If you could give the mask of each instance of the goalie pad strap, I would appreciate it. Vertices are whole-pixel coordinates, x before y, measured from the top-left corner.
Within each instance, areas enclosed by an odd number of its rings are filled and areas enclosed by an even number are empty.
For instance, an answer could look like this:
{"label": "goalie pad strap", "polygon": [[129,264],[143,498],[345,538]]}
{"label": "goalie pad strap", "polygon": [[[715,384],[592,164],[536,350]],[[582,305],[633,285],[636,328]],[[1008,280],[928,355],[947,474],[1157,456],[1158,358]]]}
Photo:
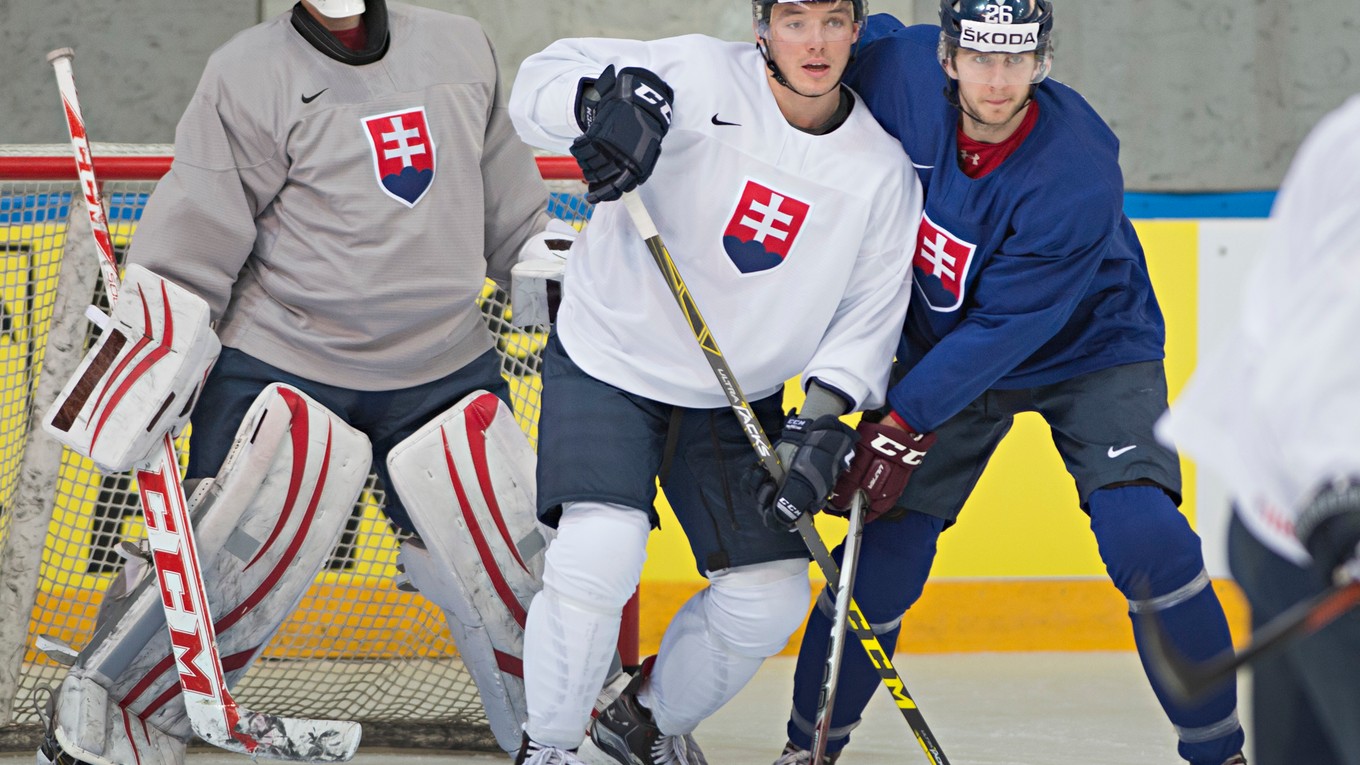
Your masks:
{"label": "goalie pad strap", "polygon": [[508,751],[517,750],[527,713],[522,679],[523,632],[530,600],[541,589],[545,536],[535,517],[534,471],[537,458],[506,404],[489,392],[476,391],[391,449],[387,461],[390,477],[420,537],[402,546],[403,565],[410,582],[444,611],[459,651],[476,683],[498,744]]}
{"label": "goalie pad strap", "polygon": [[[278,383],[263,390],[243,419],[229,453],[217,477],[200,482],[189,503],[199,544],[200,561],[228,685],[237,681],[306,592],[336,544],[369,473],[371,449],[367,438],[298,390]],[[99,628],[78,659],[57,701],[57,730],[82,750],[100,752],[126,739],[123,715],[185,741],[191,734],[176,670],[176,652],[191,667],[194,653],[203,649],[176,639],[173,651],[155,575],[148,569],[122,600],[106,605]],[[108,701],[100,706],[103,725],[93,725],[94,713],[78,711],[89,702],[86,681],[106,690]]]}
{"label": "goalie pad strap", "polygon": [[166,433],[177,434],[185,425],[205,377],[222,348],[211,328],[209,307],[203,299],[138,265],[128,267],[118,302],[113,308],[109,324],[44,417],[44,428],[60,442],[90,459],[105,472],[126,471],[155,451]]}

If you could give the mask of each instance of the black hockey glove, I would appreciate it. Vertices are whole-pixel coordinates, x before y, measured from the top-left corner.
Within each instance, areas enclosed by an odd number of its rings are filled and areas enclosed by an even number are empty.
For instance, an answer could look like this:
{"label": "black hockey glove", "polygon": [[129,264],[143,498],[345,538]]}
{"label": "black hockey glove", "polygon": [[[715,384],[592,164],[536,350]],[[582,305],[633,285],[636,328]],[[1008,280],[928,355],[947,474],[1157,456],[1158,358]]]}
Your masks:
{"label": "black hockey glove", "polygon": [[1348,480],[1339,480],[1322,488],[1301,514],[1296,524],[1296,534],[1320,568],[1334,577],[1339,582],[1360,579],[1360,479],[1352,478]]}
{"label": "black hockey glove", "polygon": [[660,155],[660,143],[670,127],[673,91],[660,77],[645,68],[625,67],[616,73],[612,64],[595,80],[582,80],[578,90],[576,108],[577,120],[584,132],[572,143],[571,152],[576,159],[588,184],[587,200],[592,203],[617,200],[626,192],[633,190],[650,176]]}
{"label": "black hockey glove", "polygon": [[835,515],[848,516],[854,491],[864,491],[867,499],[865,523],[871,522],[895,510],[897,504],[911,477],[936,439],[935,433],[921,434],[862,419],[857,429],[860,439],[855,447],[849,470],[841,475],[827,504],[827,512]]}
{"label": "black hockey glove", "polygon": [[848,467],[850,454],[858,438],[857,433],[833,415],[825,415],[813,420],[802,418],[795,413],[786,420],[776,451],[782,455],[789,455],[783,463],[787,473],[782,485],[777,486],[768,475],[756,490],[757,503],[767,527],[780,530],[788,530],[805,514],[818,512],[830,494],[837,477]]}

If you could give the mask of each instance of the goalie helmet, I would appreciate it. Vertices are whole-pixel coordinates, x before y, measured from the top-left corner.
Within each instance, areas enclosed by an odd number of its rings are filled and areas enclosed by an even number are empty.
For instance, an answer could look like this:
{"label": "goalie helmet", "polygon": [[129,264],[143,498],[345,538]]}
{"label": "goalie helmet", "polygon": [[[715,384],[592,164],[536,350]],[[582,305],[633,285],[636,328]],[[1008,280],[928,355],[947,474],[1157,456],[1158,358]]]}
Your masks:
{"label": "goalie helmet", "polygon": [[[757,36],[763,39],[768,39],[769,33],[769,25],[774,5],[780,3],[799,2],[827,2],[840,0],[752,0],[752,12],[757,31]],[[852,4],[855,24],[862,24],[867,18],[867,0],[848,0]]]}
{"label": "goalie helmet", "polygon": [[309,0],[311,6],[322,15],[334,19],[360,15],[366,11],[365,0]]}
{"label": "goalie helmet", "polygon": [[1032,85],[1042,82],[1051,70],[1053,46],[1051,37],[1053,20],[1052,6],[1049,0],[941,0],[940,21],[941,31],[937,54],[942,66],[952,61],[959,48],[989,53],[1035,53],[1037,63],[1031,81]]}

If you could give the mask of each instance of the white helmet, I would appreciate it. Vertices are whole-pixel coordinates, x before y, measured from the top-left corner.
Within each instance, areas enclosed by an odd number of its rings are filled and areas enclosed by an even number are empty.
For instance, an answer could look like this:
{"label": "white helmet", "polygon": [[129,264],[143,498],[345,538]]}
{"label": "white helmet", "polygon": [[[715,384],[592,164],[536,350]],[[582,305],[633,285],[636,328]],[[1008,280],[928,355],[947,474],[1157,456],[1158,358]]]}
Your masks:
{"label": "white helmet", "polygon": [[314,9],[328,18],[341,18],[359,15],[365,13],[365,0],[309,0]]}

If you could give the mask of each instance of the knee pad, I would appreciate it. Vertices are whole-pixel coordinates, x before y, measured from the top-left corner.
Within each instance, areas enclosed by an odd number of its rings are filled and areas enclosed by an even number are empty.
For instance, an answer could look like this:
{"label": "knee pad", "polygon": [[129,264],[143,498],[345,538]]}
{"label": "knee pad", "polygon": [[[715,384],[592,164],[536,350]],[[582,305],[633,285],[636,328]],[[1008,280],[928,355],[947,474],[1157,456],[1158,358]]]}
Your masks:
{"label": "knee pad", "polygon": [[650,520],[645,512],[607,503],[573,502],[565,505],[557,536],[547,553],[547,563],[544,574],[544,587],[578,608],[601,612],[621,611],[636,590],[646,556],[646,540],[650,530]]}
{"label": "knee pad", "polygon": [[804,621],[811,592],[806,559],[790,559],[730,568],[709,574],[710,586],[704,606],[710,634],[734,654],[749,658],[767,658],[782,650],[792,635]]}
{"label": "knee pad", "polygon": [[1205,570],[1200,539],[1164,491],[1156,486],[1126,486],[1093,492],[1089,500],[1091,526],[1110,577],[1135,608],[1143,601],[1155,601],[1156,608],[1165,608],[1176,603],[1164,600],[1170,598],[1178,602],[1191,598],[1210,584]]}
{"label": "knee pad", "polygon": [[454,642],[476,684],[492,731],[503,750],[514,751],[520,746],[521,729],[527,717],[522,666],[524,629],[531,600],[540,591],[548,532],[535,518],[534,452],[507,406],[493,394],[478,390],[391,449],[387,460],[388,472],[419,536],[402,544],[398,559],[410,585],[443,609]]}
{"label": "knee pad", "polygon": [[[367,438],[297,390],[278,384],[265,388],[244,418],[220,474],[200,482],[189,501],[203,575],[228,685],[239,679],[308,589],[339,538],[369,471],[371,449]],[[99,627],[72,667],[57,699],[55,721],[57,739],[81,760],[83,752],[120,762],[148,762],[135,756],[142,739],[157,737],[138,728],[150,728],[183,742],[191,735],[165,618],[156,571],[141,566],[142,576],[135,584],[121,579],[122,594],[104,606]]]}

